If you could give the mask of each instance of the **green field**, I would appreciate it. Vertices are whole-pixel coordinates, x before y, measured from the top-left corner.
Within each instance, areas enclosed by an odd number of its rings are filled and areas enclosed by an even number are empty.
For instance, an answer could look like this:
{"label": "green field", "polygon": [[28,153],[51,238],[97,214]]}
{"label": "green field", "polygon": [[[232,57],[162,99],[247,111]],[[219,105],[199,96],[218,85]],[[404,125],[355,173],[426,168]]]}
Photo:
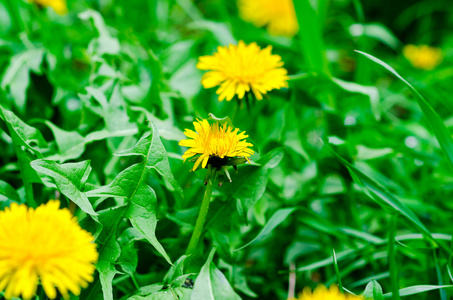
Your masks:
{"label": "green field", "polygon": [[0,0],[0,299],[211,300],[264,299],[312,300],[453,299],[453,135],[453,6],[450,0],[233,0]]}

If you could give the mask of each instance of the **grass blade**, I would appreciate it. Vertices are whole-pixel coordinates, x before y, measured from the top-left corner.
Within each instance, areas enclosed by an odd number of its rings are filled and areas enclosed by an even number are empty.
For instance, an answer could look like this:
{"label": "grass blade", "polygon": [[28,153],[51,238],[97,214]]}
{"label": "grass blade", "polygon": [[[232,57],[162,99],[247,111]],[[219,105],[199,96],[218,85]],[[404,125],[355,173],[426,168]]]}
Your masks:
{"label": "grass blade", "polygon": [[333,262],[337,278],[338,285],[340,290],[343,291],[343,287],[341,279],[341,277],[339,269],[336,258],[335,250],[333,249],[332,248]]}
{"label": "grass blade", "polygon": [[373,56],[369,54],[359,51],[355,51],[366,57],[372,61],[380,65],[389,71],[404,83],[411,91],[415,97],[426,119],[437,139],[448,160],[450,166],[453,171],[453,139],[450,133],[442,120],[432,107],[416,89],[390,66],[384,62]]}

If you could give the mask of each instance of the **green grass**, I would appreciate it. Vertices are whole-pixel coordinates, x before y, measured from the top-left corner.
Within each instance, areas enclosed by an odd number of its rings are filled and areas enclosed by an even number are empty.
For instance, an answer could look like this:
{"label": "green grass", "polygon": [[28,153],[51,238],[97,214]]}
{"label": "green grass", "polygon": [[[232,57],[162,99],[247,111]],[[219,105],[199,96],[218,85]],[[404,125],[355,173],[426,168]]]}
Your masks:
{"label": "green grass", "polygon": [[[23,1],[6,0],[0,3],[0,210],[16,202],[35,207],[52,199],[60,199],[64,207],[74,206],[80,225],[95,235],[100,256],[94,281],[76,299],[284,299],[308,286],[336,284],[353,294],[382,299],[453,299],[452,253],[453,127],[453,36],[451,32],[453,16],[448,0],[395,1],[296,1],[295,7],[301,30],[294,38],[272,36],[239,18],[235,1],[142,0],[68,0],[69,14],[61,16]],[[204,90],[200,82],[203,72],[195,68],[198,56],[214,54],[217,46],[241,41],[273,46],[272,53],[280,55],[290,76],[289,88],[269,92],[264,100],[238,106],[235,100],[218,102],[214,89]],[[235,126],[247,132],[256,152],[251,163],[228,169],[232,182],[209,184],[202,223],[189,246],[205,191],[206,169],[191,172],[193,162],[181,160],[185,148],[178,146],[185,128],[192,128],[194,119],[207,119],[210,113],[220,118],[229,117]],[[443,49],[443,62],[431,71],[415,69],[402,54],[403,44],[428,44]],[[289,280],[295,280],[295,291],[288,291]],[[37,299],[46,299],[39,287]]]}

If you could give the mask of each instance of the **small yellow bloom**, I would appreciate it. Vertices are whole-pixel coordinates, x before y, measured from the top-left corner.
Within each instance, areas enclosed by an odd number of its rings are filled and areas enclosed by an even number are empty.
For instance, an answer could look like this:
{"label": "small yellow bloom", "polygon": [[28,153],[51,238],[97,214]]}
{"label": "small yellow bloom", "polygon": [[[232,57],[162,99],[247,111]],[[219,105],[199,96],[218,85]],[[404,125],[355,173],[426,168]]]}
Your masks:
{"label": "small yellow bloom", "polygon": [[36,292],[38,283],[40,281],[48,298],[53,299],[57,297],[57,288],[65,299],[69,299],[68,290],[77,295],[81,292],[80,286],[85,287],[92,281],[95,268],[93,264],[98,258],[93,236],[81,228],[68,209],[59,209],[60,202],[53,200],[34,209],[14,203],[8,208],[0,212],[0,291],[4,291],[7,299],[22,296],[23,300],[32,298]]}
{"label": "small yellow bloom", "polygon": [[254,152],[253,150],[248,148],[254,146],[252,144],[245,141],[248,136],[243,132],[239,133],[239,128],[234,129],[225,123],[221,126],[216,122],[211,125],[205,118],[204,120],[193,122],[195,130],[195,132],[189,129],[184,130],[184,134],[190,139],[181,140],[178,145],[182,146],[189,147],[182,157],[185,160],[196,155],[200,154],[200,155],[195,162],[193,169],[194,172],[201,163],[202,168],[205,168],[208,163],[221,165],[223,160],[231,158],[242,157],[248,160],[248,159]]}
{"label": "small yellow bloom", "polygon": [[356,296],[348,294],[344,294],[340,292],[337,286],[332,284],[328,290],[324,285],[320,285],[313,291],[307,286],[299,295],[298,300],[366,300],[361,296]]}
{"label": "small yellow bloom", "polygon": [[441,63],[443,57],[441,49],[435,47],[431,47],[426,45],[414,46],[416,45],[406,45],[403,49],[403,54],[415,68],[426,70],[432,70]]}
{"label": "small yellow bloom", "polygon": [[219,94],[219,102],[225,99],[230,102],[237,93],[239,99],[243,99],[246,92],[253,92],[257,100],[262,100],[264,94],[273,89],[279,89],[288,86],[287,82],[288,78],[286,69],[282,68],[283,64],[280,56],[271,54],[272,46],[262,49],[255,43],[247,45],[241,40],[238,45],[219,46],[213,56],[201,56],[197,65],[198,69],[211,71],[204,74],[201,82],[204,88],[211,88],[216,86],[220,86],[216,93]]}
{"label": "small yellow bloom", "polygon": [[40,6],[47,7],[51,7],[57,14],[62,15],[66,14],[68,10],[67,11],[67,7],[66,0],[28,0],[31,2],[36,4]]}
{"label": "small yellow bloom", "polygon": [[293,2],[293,0],[238,0],[238,6],[240,15],[245,21],[253,23],[257,27],[267,26],[267,30],[271,35],[291,37],[298,33],[299,28]]}

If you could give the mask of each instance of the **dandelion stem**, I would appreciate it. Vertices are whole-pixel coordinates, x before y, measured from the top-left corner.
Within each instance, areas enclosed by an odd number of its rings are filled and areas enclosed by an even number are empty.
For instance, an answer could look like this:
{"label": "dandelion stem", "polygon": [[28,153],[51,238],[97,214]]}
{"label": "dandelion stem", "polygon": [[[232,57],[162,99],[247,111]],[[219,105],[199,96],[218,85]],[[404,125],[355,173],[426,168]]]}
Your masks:
{"label": "dandelion stem", "polygon": [[296,280],[296,276],[295,269],[296,271],[296,266],[294,262],[291,262],[290,265],[289,281],[288,294],[288,299],[294,299],[295,297]]}
{"label": "dandelion stem", "polygon": [[190,240],[188,247],[186,251],[186,255],[190,255],[194,253],[198,245],[206,219],[209,207],[211,195],[212,193],[214,181],[214,176],[215,172],[211,170],[211,164],[208,167],[208,178],[204,195],[201,207],[198,216],[195,227]]}
{"label": "dandelion stem", "polygon": [[249,100],[250,102],[249,98],[249,94],[247,93],[245,93],[245,100],[247,108],[247,110],[250,114],[251,110],[250,104]]}
{"label": "dandelion stem", "polygon": [[396,261],[396,252],[395,241],[397,221],[397,215],[392,215],[390,221],[389,235],[388,246],[388,255],[390,274],[391,281],[392,297],[393,300],[400,300],[399,292],[398,273]]}

